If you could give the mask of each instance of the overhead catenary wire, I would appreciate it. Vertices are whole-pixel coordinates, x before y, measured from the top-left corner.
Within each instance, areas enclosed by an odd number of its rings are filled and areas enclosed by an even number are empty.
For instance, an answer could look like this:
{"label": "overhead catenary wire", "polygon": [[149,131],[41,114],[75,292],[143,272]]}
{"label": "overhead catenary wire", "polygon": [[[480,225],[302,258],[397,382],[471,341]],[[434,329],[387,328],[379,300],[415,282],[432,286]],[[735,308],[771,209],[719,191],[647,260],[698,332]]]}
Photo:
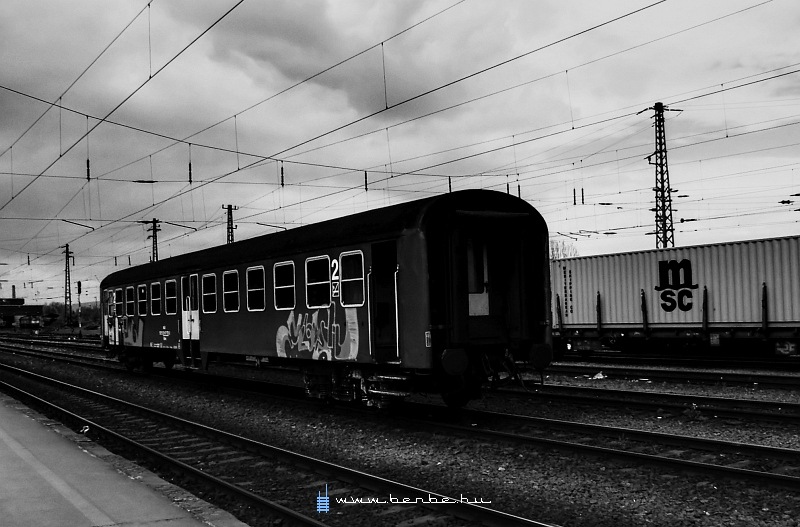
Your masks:
{"label": "overhead catenary wire", "polygon": [[[751,6],[713,19],[676,32],[670,34],[663,37],[658,38],[639,45],[628,48],[620,52],[616,52],[597,59],[592,60],[573,67],[571,68],[573,69],[584,66],[605,58],[619,54],[619,53],[640,47],[643,45],[657,41],[695,28],[703,26],[708,24],[743,12],[765,4],[770,2],[774,0],[767,0],[766,2],[762,2],[753,6]],[[135,127],[111,121],[105,118],[105,121],[116,125],[121,126],[144,133],[154,135],[158,137],[169,139],[176,143],[181,142],[186,142],[185,140],[181,140],[165,135]],[[458,2],[458,3],[451,6],[446,9],[441,11],[422,21],[390,37],[385,41],[387,41],[401,34],[439,14],[457,5],[462,2]],[[346,61],[343,61],[338,64],[331,67],[318,74],[312,76],[294,85],[294,87],[310,79],[312,79],[316,76],[337,66],[341,64]],[[27,96],[37,100],[42,100],[37,98],[12,89],[6,87],[0,86],[1,87],[8,90],[18,94]],[[217,147],[210,145],[202,145],[206,148],[208,148],[223,151],[231,151],[233,150]],[[234,118],[238,115],[256,106],[261,103],[256,103],[258,104],[252,106],[233,116]],[[556,74],[552,74],[547,76],[539,78],[528,82],[534,82],[541,79],[549,77]],[[72,111],[81,115],[87,115],[80,112],[73,110],[69,109],[67,110]],[[349,60],[364,52],[361,52],[345,60]],[[492,95],[506,91],[505,89],[498,92],[495,92],[488,95]],[[479,99],[472,99],[469,101],[464,102],[466,103],[471,102]],[[219,122],[212,126],[212,127],[223,122],[224,120]],[[397,124],[403,124],[408,122],[411,120],[407,120],[402,123]],[[514,86],[517,87],[528,83],[525,83]],[[93,117],[99,121],[101,118],[97,117]],[[238,156],[239,153],[237,147],[236,152]],[[208,130],[210,128],[207,128],[202,131]],[[453,108],[451,106],[445,109]],[[388,130],[388,128],[384,128],[383,130]],[[312,166],[314,164],[308,163]],[[263,102],[269,99],[265,99]],[[431,115],[430,113],[425,115]],[[324,166],[323,164],[318,166]],[[513,58],[509,60],[514,60]],[[513,89],[513,87],[508,89]],[[358,170],[357,168],[353,170]],[[237,141],[238,143],[238,136]]]}
{"label": "overhead catenary wire", "polygon": [[[232,173],[248,168],[249,167],[245,166],[240,169],[235,170],[232,172],[227,173],[217,177],[210,181],[203,182],[207,184],[213,182],[222,178]],[[174,198],[174,197],[182,195],[188,191],[185,189],[176,195],[161,201],[159,204],[163,204],[170,199]],[[333,195],[338,194],[343,191],[352,190],[352,187],[348,187],[346,188],[340,189],[328,195]],[[514,142],[514,145],[518,145],[524,143],[529,142],[533,140],[539,139],[542,137],[537,137],[537,138],[525,140],[525,141]],[[320,197],[315,197],[308,200],[303,200],[304,203],[311,201],[315,201],[323,198],[327,196],[318,196]],[[150,207],[146,208],[126,216],[126,218],[130,217],[149,209]],[[625,114],[627,115],[620,116],[613,118],[599,121],[591,124],[597,124],[597,123],[615,119],[626,116],[631,114]],[[494,149],[480,153],[474,155],[479,155],[498,150],[505,147],[499,147],[501,148]],[[442,163],[439,165],[443,165],[452,162],[463,160],[465,158],[459,158],[455,160],[451,160],[446,163]],[[749,132],[745,132],[740,135],[743,135],[755,132],[750,130]],[[420,169],[419,172],[429,169],[433,167],[427,167],[424,169]],[[378,183],[385,180],[389,178],[388,177],[383,180],[379,180],[372,183]],[[261,162],[261,160],[251,163],[251,165]],[[565,131],[557,132],[558,133],[562,133]],[[118,220],[123,222],[124,219]],[[115,223],[112,220],[111,224]],[[779,126],[785,126],[784,124]],[[473,155],[468,157],[474,157]],[[154,207],[157,204],[153,204]],[[708,141],[713,141],[712,139]]]}
{"label": "overhead catenary wire", "polygon": [[[390,172],[392,172],[392,170],[387,171]],[[514,142],[515,144],[515,141],[511,141]],[[155,205],[155,203],[152,204]],[[344,168],[346,167],[341,167]],[[152,185],[151,188],[152,190]]]}
{"label": "overhead catenary wire", "polygon": [[[409,26],[377,43],[370,46],[295,83],[245,108],[230,116],[215,122],[179,140],[172,138],[174,142],[157,150],[148,155],[157,154],[210,130],[238,116],[248,112],[266,103],[335,69],[351,61],[423,24],[465,2],[467,0],[458,0],[458,1]],[[123,169],[144,159],[140,158],[104,173],[104,175]]]}
{"label": "overhead catenary wire", "polygon": [[[60,102],[63,98],[74,86],[108,50],[128,29],[150,5],[155,0],[150,0],[106,46],[62,92],[53,102],[50,106],[45,109],[20,135],[17,139],[12,142],[10,146],[0,154],[0,158],[13,148],[47,113],[57,102],[60,109]],[[59,154],[62,155],[64,154],[61,149],[61,145],[59,145]],[[59,128],[61,124],[59,121]]]}
{"label": "overhead catenary wire", "polygon": [[[561,130],[551,134],[541,135],[531,139],[519,141],[513,141],[509,144],[495,149],[484,150],[470,156],[456,158],[436,165],[432,165],[423,169],[419,169],[408,173],[414,173],[416,174],[434,167],[464,160],[468,158],[487,154],[505,148],[516,148],[516,146],[552,135],[561,134],[569,130]],[[340,169],[354,172],[362,170],[357,167],[345,167],[328,164],[315,163],[299,161],[292,161],[286,160],[285,162],[301,165]],[[751,85],[755,82],[761,82],[781,77],[793,73],[797,73],[800,69],[778,74],[766,78],[727,88],[728,90]],[[591,122],[578,127],[590,127],[607,122],[616,120],[633,115],[633,113],[629,113],[612,117],[612,118]],[[206,145],[195,145],[195,146],[212,149],[220,151],[236,152],[236,150]],[[260,158],[254,163],[259,163],[270,158],[259,154],[251,153],[245,153],[247,156]],[[36,174],[38,175],[31,175],[35,178],[42,177],[58,177],[69,178],[73,176],[59,176]],[[711,92],[691,97],[694,99],[712,95],[717,92]],[[770,129],[797,124],[798,123],[786,123],[766,129]],[[152,172],[152,156],[149,156],[150,162],[150,170],[151,180],[155,181]],[[743,135],[756,132],[761,130],[743,132],[732,136]],[[700,143],[691,143],[698,144],[720,140],[717,138],[704,141]],[[245,169],[249,167],[239,167],[236,172]],[[712,132],[704,132],[702,133],[693,135],[705,135]],[[672,148],[682,148],[687,145],[679,145]],[[167,137],[162,134],[156,134],[158,137]],[[89,115],[80,113],[86,117],[88,122]],[[544,128],[560,126],[557,124]],[[154,133],[149,131],[140,130],[146,133]],[[281,160],[282,165],[285,160]],[[126,180],[116,180],[120,182]],[[517,137],[513,134],[511,137]],[[500,140],[501,138],[492,141]]]}
{"label": "overhead catenary wire", "polygon": [[[103,117],[88,131],[77,140],[47,166],[39,175],[43,174],[53,166],[65,155],[70,151],[95,129],[103,123],[154,78],[168,67],[180,56],[201,38],[245,1],[240,0],[217,19],[207,28],[198,35],[176,54],[157,70],[153,73],[142,83],[129,94]],[[0,211],[4,210],[12,201],[30,187],[38,178],[35,178],[25,186],[14,196],[0,206]]]}

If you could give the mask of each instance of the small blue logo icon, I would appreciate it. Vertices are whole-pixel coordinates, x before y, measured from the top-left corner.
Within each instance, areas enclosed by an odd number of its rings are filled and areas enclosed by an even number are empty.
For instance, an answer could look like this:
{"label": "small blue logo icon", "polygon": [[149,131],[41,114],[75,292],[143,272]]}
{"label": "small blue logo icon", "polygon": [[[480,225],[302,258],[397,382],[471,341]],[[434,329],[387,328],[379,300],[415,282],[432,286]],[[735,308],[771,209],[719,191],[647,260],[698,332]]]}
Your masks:
{"label": "small blue logo icon", "polygon": [[323,513],[321,512],[329,513],[330,509],[330,499],[328,496],[328,486],[326,483],[326,490],[324,496],[318,491],[317,504],[317,513]]}

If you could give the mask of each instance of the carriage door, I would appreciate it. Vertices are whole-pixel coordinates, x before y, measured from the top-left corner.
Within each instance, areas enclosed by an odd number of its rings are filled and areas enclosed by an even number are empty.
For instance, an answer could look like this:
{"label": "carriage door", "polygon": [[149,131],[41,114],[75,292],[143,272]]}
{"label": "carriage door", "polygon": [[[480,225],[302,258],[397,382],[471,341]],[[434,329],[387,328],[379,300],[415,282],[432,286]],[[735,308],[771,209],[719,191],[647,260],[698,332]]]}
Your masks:
{"label": "carriage door", "polygon": [[512,270],[507,264],[507,253],[514,252],[504,240],[508,237],[507,226],[499,222],[493,222],[491,218],[478,218],[466,217],[462,219],[462,228],[456,233],[454,285],[454,306],[456,317],[453,323],[458,333],[458,340],[462,341],[468,339],[473,342],[498,342],[506,339],[508,335],[508,299]]}
{"label": "carriage door", "polygon": [[397,289],[397,282],[399,271],[397,263],[396,242],[392,241],[376,243],[372,244],[372,264],[369,271],[370,333],[372,354],[375,362],[396,362],[400,360],[399,353],[399,347]]}
{"label": "carriage door", "polygon": [[108,344],[112,346],[121,344],[120,333],[120,326],[117,309],[121,308],[122,300],[122,290],[120,289],[115,291],[110,289],[106,291],[106,314],[104,318],[104,330],[108,338]]}
{"label": "carriage door", "polygon": [[184,365],[196,366],[195,361],[200,359],[199,348],[200,326],[198,284],[198,274],[181,277],[181,316],[182,338],[182,346]]}

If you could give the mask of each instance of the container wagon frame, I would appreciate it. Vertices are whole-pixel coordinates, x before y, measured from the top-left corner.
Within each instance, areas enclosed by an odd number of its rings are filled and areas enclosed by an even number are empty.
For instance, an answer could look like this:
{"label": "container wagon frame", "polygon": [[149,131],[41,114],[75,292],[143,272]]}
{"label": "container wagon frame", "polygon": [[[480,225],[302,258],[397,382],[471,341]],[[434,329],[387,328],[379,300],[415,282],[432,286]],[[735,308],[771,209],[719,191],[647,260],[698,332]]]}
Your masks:
{"label": "container wagon frame", "polygon": [[554,339],[557,358],[569,350],[587,354],[594,350],[606,348],[645,355],[651,352],[748,358],[800,360],[800,236],[785,237],[701,245],[552,260],[550,268],[553,282]]}

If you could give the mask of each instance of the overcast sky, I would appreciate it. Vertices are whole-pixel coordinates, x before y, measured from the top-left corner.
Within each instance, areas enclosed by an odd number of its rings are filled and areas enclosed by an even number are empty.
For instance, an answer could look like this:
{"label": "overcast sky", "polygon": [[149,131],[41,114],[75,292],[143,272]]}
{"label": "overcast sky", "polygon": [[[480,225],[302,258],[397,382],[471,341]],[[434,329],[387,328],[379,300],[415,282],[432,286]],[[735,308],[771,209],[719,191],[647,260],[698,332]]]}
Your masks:
{"label": "overcast sky", "polygon": [[465,188],[509,189],[534,205],[547,219],[553,241],[568,242],[582,255],[654,248],[654,169],[645,158],[654,151],[653,111],[645,109],[660,101],[675,111],[665,113],[673,203],[676,246],[799,234],[800,177],[800,5],[795,0],[637,1],[544,0],[286,1],[231,0],[75,1],[3,0],[0,11],[0,297],[11,297],[11,283],[30,304],[64,300],[64,244],[74,252],[73,282],[83,281],[83,301],[94,301],[99,280],[119,266],[148,262],[152,250],[144,220],[160,219],[159,258],[226,243],[224,204],[235,205],[236,240],[412,199]]}

